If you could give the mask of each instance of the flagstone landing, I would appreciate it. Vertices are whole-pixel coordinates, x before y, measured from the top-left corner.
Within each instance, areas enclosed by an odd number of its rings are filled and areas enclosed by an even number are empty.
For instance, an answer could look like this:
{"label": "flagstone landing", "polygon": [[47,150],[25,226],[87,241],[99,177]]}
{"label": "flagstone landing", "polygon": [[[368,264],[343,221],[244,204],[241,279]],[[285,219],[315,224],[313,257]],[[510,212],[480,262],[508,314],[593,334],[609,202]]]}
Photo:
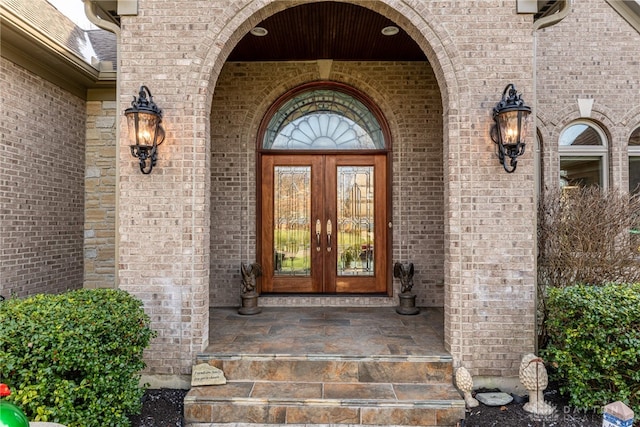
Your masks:
{"label": "flagstone landing", "polygon": [[422,309],[419,315],[405,316],[397,314],[393,307],[325,307],[297,308],[264,307],[260,315],[240,316],[234,308],[210,309],[210,345],[197,359],[197,363],[207,363],[223,370],[228,382],[222,386],[204,386],[191,388],[185,399],[185,422],[190,427],[221,426],[328,425],[427,426],[455,426],[464,416],[464,401],[453,385],[453,360],[443,347],[443,318],[441,309]]}

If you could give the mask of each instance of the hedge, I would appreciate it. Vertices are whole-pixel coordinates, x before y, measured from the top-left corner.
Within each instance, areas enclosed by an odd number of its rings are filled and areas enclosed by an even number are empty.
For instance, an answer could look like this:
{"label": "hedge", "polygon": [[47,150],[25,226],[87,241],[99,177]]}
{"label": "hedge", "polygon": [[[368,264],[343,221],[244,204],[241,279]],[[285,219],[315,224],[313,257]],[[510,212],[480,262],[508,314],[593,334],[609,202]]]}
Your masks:
{"label": "hedge", "polygon": [[30,420],[62,423],[70,427],[124,426],[129,425],[129,416],[140,412],[144,388],[139,385],[141,370],[145,368],[143,352],[155,334],[150,328],[150,319],[143,311],[141,302],[123,291],[111,289],[84,289],[57,295],[42,294],[23,299],[11,298],[0,303],[0,381],[9,385],[13,393],[7,398],[21,407]]}
{"label": "hedge", "polygon": [[547,325],[550,341],[547,349],[542,351],[543,357],[551,364],[553,376],[561,382],[560,392],[570,395],[570,403],[578,408],[599,408],[609,403],[620,400],[632,408],[636,414],[640,414],[640,284],[607,284],[602,286],[578,285],[560,289],[550,289],[548,302],[549,314]]}

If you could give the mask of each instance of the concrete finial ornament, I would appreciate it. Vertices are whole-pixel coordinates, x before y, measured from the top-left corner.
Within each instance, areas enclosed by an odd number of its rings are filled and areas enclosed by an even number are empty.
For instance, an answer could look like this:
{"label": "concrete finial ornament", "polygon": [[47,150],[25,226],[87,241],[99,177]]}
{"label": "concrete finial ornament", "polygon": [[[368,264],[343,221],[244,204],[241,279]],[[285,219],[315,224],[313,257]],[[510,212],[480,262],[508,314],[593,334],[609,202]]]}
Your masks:
{"label": "concrete finial ornament", "polygon": [[555,407],[549,404],[544,401],[543,391],[548,387],[548,375],[542,359],[530,353],[523,356],[519,371],[519,375],[520,381],[529,392],[529,401],[522,407],[526,411],[538,415],[550,415],[555,411]]}
{"label": "concrete finial ornament", "polygon": [[473,397],[471,393],[473,388],[473,380],[471,375],[466,368],[461,367],[456,370],[455,379],[458,389],[462,392],[467,408],[473,408],[478,406],[479,402]]}

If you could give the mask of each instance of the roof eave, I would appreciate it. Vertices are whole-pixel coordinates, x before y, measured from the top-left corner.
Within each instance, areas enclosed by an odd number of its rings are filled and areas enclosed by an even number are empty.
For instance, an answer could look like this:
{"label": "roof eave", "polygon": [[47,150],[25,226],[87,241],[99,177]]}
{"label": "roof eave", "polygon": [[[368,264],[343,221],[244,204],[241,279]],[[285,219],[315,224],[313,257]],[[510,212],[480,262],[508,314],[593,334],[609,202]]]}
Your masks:
{"label": "roof eave", "polygon": [[636,1],[607,0],[607,3],[623,17],[636,31],[640,33],[640,4]]}
{"label": "roof eave", "polygon": [[2,22],[0,39],[2,46],[1,52],[2,56],[86,100],[86,90],[92,88],[115,87],[116,77],[116,71],[97,69],[70,50],[56,42],[45,34],[28,24],[18,16],[0,4],[0,15]]}

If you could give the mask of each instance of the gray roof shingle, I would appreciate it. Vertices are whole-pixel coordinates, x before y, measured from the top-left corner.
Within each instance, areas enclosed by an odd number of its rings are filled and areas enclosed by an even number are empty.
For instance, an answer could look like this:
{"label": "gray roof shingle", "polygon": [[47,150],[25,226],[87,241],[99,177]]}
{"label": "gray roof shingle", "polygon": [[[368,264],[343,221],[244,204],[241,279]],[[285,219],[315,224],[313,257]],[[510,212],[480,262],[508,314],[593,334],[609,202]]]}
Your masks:
{"label": "gray roof shingle", "polygon": [[98,29],[85,31],[45,0],[1,0],[5,7],[19,17],[28,25],[89,64],[92,64],[92,56],[101,61],[111,61],[116,66],[116,38],[114,34],[102,29]]}

